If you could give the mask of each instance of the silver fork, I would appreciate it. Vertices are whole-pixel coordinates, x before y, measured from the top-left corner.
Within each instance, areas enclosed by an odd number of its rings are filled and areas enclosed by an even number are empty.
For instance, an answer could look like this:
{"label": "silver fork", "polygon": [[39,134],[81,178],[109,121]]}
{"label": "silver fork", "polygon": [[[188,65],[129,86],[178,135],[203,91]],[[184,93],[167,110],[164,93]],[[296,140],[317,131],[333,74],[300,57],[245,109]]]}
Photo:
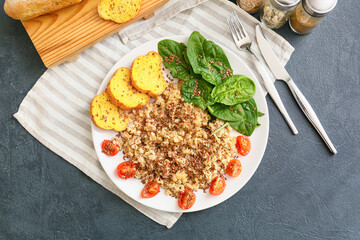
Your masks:
{"label": "silver fork", "polygon": [[240,50],[244,50],[249,52],[253,62],[261,77],[260,80],[262,84],[266,89],[281,113],[287,123],[293,134],[299,133],[287,112],[279,95],[275,86],[270,78],[267,73],[264,67],[257,57],[251,49],[252,42],[247,32],[241,23],[235,11],[230,15],[226,17],[228,24],[230,30],[235,44]]}

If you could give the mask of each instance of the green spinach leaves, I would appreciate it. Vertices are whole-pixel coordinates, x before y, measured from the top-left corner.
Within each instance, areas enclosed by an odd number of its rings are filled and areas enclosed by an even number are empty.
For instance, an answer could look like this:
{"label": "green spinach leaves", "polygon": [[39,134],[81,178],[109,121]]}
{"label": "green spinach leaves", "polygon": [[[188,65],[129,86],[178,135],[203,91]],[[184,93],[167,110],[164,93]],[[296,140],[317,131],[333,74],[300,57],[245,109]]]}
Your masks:
{"label": "green spinach leaves", "polygon": [[259,125],[257,121],[259,117],[263,116],[264,113],[258,112],[255,100],[252,97],[250,100],[233,106],[228,106],[223,104],[217,103],[213,105],[208,107],[209,112],[214,116],[222,120],[228,121],[229,124],[237,131],[245,135],[250,136],[253,132]]}
{"label": "green spinach leaves", "polygon": [[172,76],[183,80],[187,80],[194,77],[194,73],[190,65],[185,60],[186,45],[182,43],[179,43],[173,40],[166,39],[158,42],[158,51],[160,55],[163,59],[163,63],[166,68],[170,69]]}
{"label": "green spinach leaves", "polygon": [[162,56],[165,67],[170,69],[172,76],[184,80],[184,82],[181,87],[181,95],[186,102],[191,103],[205,110],[207,109],[211,115],[222,120],[227,121],[223,126],[231,125],[233,129],[245,135],[250,136],[258,125],[257,119],[264,114],[258,112],[255,100],[253,99],[256,89],[254,82],[249,78],[243,75],[233,75],[231,67],[227,57],[221,47],[211,41],[207,40],[198,32],[193,32],[188,41],[188,46],[169,39],[163,40],[158,43],[158,52]]}
{"label": "green spinach leaves", "polygon": [[181,87],[181,94],[184,100],[189,103],[193,103],[195,105],[201,107],[204,111],[210,104],[211,106],[214,102],[211,96],[211,94],[213,87],[211,84],[202,79],[194,79],[194,78],[184,82]]}
{"label": "green spinach leaves", "polygon": [[214,116],[222,120],[227,121],[237,121],[241,120],[245,117],[245,113],[243,109],[241,104],[239,104],[232,106],[228,106],[220,103],[216,103],[213,105],[208,107],[209,112]]}
{"label": "green spinach leaves", "polygon": [[253,98],[248,101],[240,104],[241,105],[243,109],[244,117],[241,119],[237,121],[229,121],[230,125],[237,131],[245,135],[250,136],[253,132],[257,126],[258,114],[258,112],[255,100]]}
{"label": "green spinach leaves", "polygon": [[230,106],[250,100],[254,95],[256,90],[254,82],[249,78],[243,75],[233,75],[224,80],[223,82],[213,88],[212,94],[211,94],[215,101]]}
{"label": "green spinach leaves", "polygon": [[195,31],[189,36],[187,51],[187,55],[189,62],[193,69],[196,74],[201,74],[202,78],[215,86],[221,83],[223,79],[224,79],[232,74],[232,70],[229,62],[222,48],[213,42],[205,39],[200,33]]}

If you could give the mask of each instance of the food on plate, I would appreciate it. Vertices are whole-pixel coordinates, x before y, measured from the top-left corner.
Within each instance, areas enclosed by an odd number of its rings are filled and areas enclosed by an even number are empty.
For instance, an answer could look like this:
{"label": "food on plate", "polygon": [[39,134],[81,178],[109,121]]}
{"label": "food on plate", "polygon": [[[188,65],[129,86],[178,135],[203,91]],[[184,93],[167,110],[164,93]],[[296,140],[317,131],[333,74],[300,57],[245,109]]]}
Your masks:
{"label": "food on plate", "polygon": [[128,21],[134,18],[138,13],[140,9],[141,1],[142,0],[125,0],[127,1],[119,0],[102,0],[98,5],[98,12],[100,17],[106,20],[110,20],[115,22],[118,23],[123,23]]}
{"label": "food on plate", "polygon": [[151,198],[158,194],[160,191],[160,187],[158,183],[154,181],[151,181],[146,184],[141,193],[142,198]]}
{"label": "food on plate", "polygon": [[196,200],[196,196],[193,192],[189,190],[185,190],[178,198],[178,206],[183,209],[186,210],[191,208],[194,204]]}
{"label": "food on plate", "polygon": [[240,155],[245,156],[250,152],[251,148],[251,142],[249,138],[245,136],[240,136],[242,135],[238,136],[237,135],[236,142],[236,146],[237,150]]}
{"label": "food on plate", "polygon": [[242,170],[242,166],[240,160],[236,159],[234,159],[230,161],[227,166],[226,170],[228,175],[232,177],[238,177],[240,174]]}
{"label": "food on plate", "polygon": [[258,117],[260,117],[264,115],[264,114],[258,111],[256,103],[254,99],[252,99],[248,101],[240,104],[242,107],[242,116],[243,116],[240,120],[236,121],[231,121],[227,122],[232,126],[232,128],[241,133],[247,136],[251,136],[255,129],[261,125],[258,122]]}
{"label": "food on plate", "polygon": [[136,166],[130,161],[126,161],[121,163],[120,163],[117,168],[117,173],[119,177],[123,179],[127,179],[133,177],[136,171]]}
{"label": "food on plate", "polygon": [[158,97],[154,102],[147,104],[147,109],[133,110],[129,113],[132,123],[126,130],[120,133],[114,140],[121,148],[124,152],[124,157],[136,165],[136,172],[134,176],[139,179],[144,183],[155,181],[164,189],[166,194],[176,197],[178,197],[186,190],[195,191],[199,189],[205,190],[209,188],[212,180],[216,177],[225,174],[226,167],[229,161],[238,155],[235,147],[236,139],[230,136],[231,127],[225,128],[216,134],[211,136],[212,132],[221,126],[219,120],[213,122],[209,122],[210,116],[207,112],[196,106],[186,103],[180,94],[181,84],[173,83],[169,83],[163,94]]}
{"label": "food on plate", "polygon": [[103,151],[106,155],[113,156],[114,156],[119,152],[120,148],[118,145],[113,143],[113,141],[109,140],[104,140],[102,143],[102,153]]}
{"label": "food on plate", "polygon": [[81,0],[5,0],[4,6],[4,10],[7,15],[15,19],[23,20],[27,20],[33,18],[61,9],[74,4],[81,2]]}
{"label": "food on plate", "polygon": [[[187,45],[168,39],[163,40],[158,43],[158,49],[159,53],[163,59],[165,67],[169,69],[173,77],[176,77],[185,81],[181,89],[181,95],[185,101],[208,111],[213,116],[222,120],[227,121],[222,127],[226,127],[230,125],[233,129],[244,135],[250,136],[258,125],[258,117],[264,116],[262,112],[258,112],[255,100],[253,99],[256,89],[254,82],[249,78],[243,75],[234,74],[226,55],[220,46],[211,41],[205,39],[200,33],[195,31],[190,35]],[[215,130],[213,134],[218,133]]]}
{"label": "food on plate", "polygon": [[91,118],[94,124],[98,127],[105,130],[123,131],[127,126],[129,122],[126,112],[121,109],[112,103],[111,102],[106,90],[100,94],[94,97],[90,105],[90,112]]}
{"label": "food on plate", "polygon": [[220,84],[226,78],[232,75],[232,70],[229,62],[226,55],[221,47],[211,41],[205,39],[200,33],[195,31],[190,36],[188,41],[188,45],[186,53],[188,61],[196,74],[200,74],[203,78],[205,80],[214,85]]}
{"label": "food on plate", "polygon": [[162,71],[162,58],[157,52],[151,51],[149,53],[143,56],[140,56],[135,59],[132,65],[131,71],[131,75],[132,85],[139,91],[143,93],[147,93],[150,97],[155,97],[161,94],[165,90],[166,84]]}
{"label": "food on plate", "polygon": [[107,86],[107,92],[109,95],[112,103],[118,106],[124,110],[129,110],[137,108],[141,108],[145,106],[148,102],[150,98],[147,94],[142,93],[137,90],[131,85],[131,81],[130,77],[131,71],[128,67],[122,67],[116,70]]}
{"label": "food on plate", "polygon": [[192,78],[192,79],[185,81],[182,85],[181,90],[181,94],[183,98],[186,102],[191,103],[202,108],[204,110],[214,103],[213,99],[211,96],[211,94],[213,87],[211,84],[206,81],[202,79]]}
{"label": "food on plate", "polygon": [[163,57],[163,62],[164,66],[170,70],[172,76],[184,80],[188,80],[196,76],[192,70],[189,63],[185,60],[186,49],[186,45],[183,43],[179,43],[173,40],[169,39],[165,39],[158,43],[158,50],[159,54]]}
{"label": "food on plate", "polygon": [[244,118],[245,116],[245,114],[244,109],[243,109],[241,104],[237,104],[232,106],[225,105],[220,103],[215,103],[214,105],[208,106],[208,111],[214,116],[222,120],[227,121],[238,121]]}
{"label": "food on plate", "polygon": [[[164,189],[165,194],[178,198],[178,206],[183,209],[190,209],[194,204],[196,199],[195,192],[201,189],[205,192],[208,188],[211,195],[219,195],[223,193],[226,187],[225,174],[234,177],[238,177],[243,169],[240,160],[236,159],[240,154],[244,156],[248,154],[251,148],[250,138],[244,136],[232,137],[230,133],[232,128],[245,135],[250,136],[256,127],[260,125],[257,120],[264,114],[259,112],[253,97],[256,90],[254,82],[246,76],[233,73],[229,62],[223,50],[217,45],[201,36],[199,32],[193,32],[189,39],[188,46],[169,39],[163,40],[158,43],[159,54],[153,51],[134,59],[131,69],[124,67],[118,69],[114,74],[105,91],[113,103],[126,110],[131,110],[127,113],[131,123],[124,131],[118,133],[112,141],[105,140],[102,147],[105,154],[112,156],[122,149],[124,162],[119,164],[116,171],[120,178],[125,179],[132,177],[138,178],[145,184],[140,194],[142,198],[152,198],[160,192],[160,186]],[[171,72],[172,76],[180,80],[167,83],[163,77],[162,62]],[[150,97],[156,97],[153,102],[148,103]]]}
{"label": "food on plate", "polygon": [[225,179],[221,177],[218,176],[214,178],[215,179],[211,182],[210,189],[210,194],[215,195],[219,195],[224,192],[226,185]]}
{"label": "food on plate", "polygon": [[245,76],[241,75],[233,75],[223,80],[220,84],[216,85],[212,91],[211,95],[215,102],[224,104],[230,106],[245,102],[249,100],[254,96],[256,88],[254,82],[249,78]]}

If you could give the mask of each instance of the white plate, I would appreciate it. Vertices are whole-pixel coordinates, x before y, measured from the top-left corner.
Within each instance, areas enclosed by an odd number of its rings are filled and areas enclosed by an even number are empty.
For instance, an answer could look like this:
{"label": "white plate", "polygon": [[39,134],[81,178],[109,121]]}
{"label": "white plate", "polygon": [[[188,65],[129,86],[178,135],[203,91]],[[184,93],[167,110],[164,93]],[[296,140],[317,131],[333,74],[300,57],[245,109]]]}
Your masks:
{"label": "white plate", "polygon": [[[123,162],[123,155],[121,151],[115,157],[110,157],[101,152],[101,144],[104,139],[112,139],[116,134],[116,132],[97,128],[93,123],[92,126],[92,135],[95,148],[99,161],[107,174],[117,187],[131,198],[142,204],[155,209],[170,212],[190,212],[202,210],[216,205],[226,200],[239,191],[249,180],[255,172],[260,163],[266,148],[268,138],[269,126],[268,110],[264,94],[258,81],[249,66],[244,62],[235,54],[219,44],[223,49],[227,56],[235,74],[242,74],[247,76],[254,80],[256,87],[256,93],[254,97],[256,101],[258,110],[266,114],[258,120],[261,124],[254,132],[250,138],[252,146],[250,153],[245,157],[239,157],[242,164],[242,172],[239,177],[233,178],[227,175],[226,187],[225,191],[219,196],[213,196],[200,190],[196,191],[196,201],[192,208],[188,210],[183,210],[178,207],[176,198],[166,195],[163,189],[155,197],[148,199],[141,198],[140,193],[144,186],[139,179],[132,178],[125,180],[121,179],[117,176],[116,169],[119,163]],[[188,36],[173,36],[150,41],[136,48],[127,54],[113,66],[113,67],[108,73],[98,90],[98,94],[104,91],[115,70],[121,67],[131,67],[133,60],[138,56],[147,54],[150,51],[157,51],[157,45],[160,40],[165,39],[172,39],[181,42],[187,43]],[[240,134],[233,130],[232,135],[235,136]],[[170,74],[168,70],[165,70],[164,75]]]}

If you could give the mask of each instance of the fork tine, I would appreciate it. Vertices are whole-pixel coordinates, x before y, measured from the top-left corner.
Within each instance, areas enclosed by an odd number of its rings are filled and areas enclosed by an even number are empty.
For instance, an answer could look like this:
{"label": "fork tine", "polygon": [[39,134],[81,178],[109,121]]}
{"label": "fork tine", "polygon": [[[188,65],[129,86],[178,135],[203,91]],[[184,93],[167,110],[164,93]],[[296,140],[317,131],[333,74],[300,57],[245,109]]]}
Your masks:
{"label": "fork tine", "polygon": [[247,32],[239,19],[238,16],[235,11],[232,12],[234,20],[234,21],[236,25],[246,39],[247,38],[249,37]]}
{"label": "fork tine", "polygon": [[234,41],[238,41],[239,39],[235,32],[235,30],[233,24],[230,19],[229,16],[226,16],[226,19],[228,23],[228,26],[234,40]]}
{"label": "fork tine", "polygon": [[235,19],[233,15],[231,19],[233,27],[234,28],[239,40],[243,39],[245,37],[242,32],[236,24],[236,20]]}
{"label": "fork tine", "polygon": [[242,38],[246,38],[246,36],[239,25],[237,24],[237,20],[235,16],[235,11],[233,11],[231,15],[231,19],[230,17],[232,24],[233,28],[235,31],[237,35],[239,40],[244,39]]}
{"label": "fork tine", "polygon": [[235,41],[239,41],[244,37],[241,34],[241,33],[235,24],[233,17],[234,16],[230,16],[227,18],[230,29],[231,28],[230,30],[232,31],[233,37]]}

